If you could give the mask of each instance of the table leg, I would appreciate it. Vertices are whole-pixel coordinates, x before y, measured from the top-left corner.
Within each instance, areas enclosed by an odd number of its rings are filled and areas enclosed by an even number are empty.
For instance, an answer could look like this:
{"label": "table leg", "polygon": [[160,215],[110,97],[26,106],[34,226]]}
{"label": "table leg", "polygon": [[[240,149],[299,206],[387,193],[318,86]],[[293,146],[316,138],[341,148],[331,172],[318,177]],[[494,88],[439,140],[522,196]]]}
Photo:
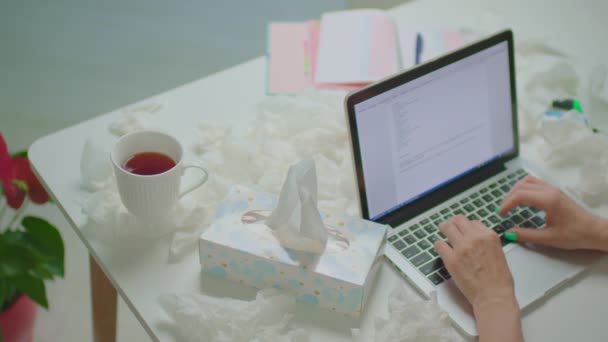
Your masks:
{"label": "table leg", "polygon": [[116,342],[117,305],[117,294],[116,290],[92,256],[90,256],[90,274],[92,305],[92,312],[93,340],[96,342]]}

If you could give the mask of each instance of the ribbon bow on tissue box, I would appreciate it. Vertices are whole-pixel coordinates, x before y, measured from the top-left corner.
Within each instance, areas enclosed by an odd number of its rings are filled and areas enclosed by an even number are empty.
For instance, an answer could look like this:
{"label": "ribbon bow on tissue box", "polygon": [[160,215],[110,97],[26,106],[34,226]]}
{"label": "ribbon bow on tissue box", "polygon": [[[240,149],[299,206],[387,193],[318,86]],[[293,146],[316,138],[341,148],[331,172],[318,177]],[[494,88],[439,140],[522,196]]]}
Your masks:
{"label": "ribbon bow on tissue box", "polygon": [[362,311],[383,252],[386,233],[386,226],[358,218],[319,212],[316,206],[316,178],[313,163],[305,161],[291,168],[278,201],[276,195],[258,192],[239,186],[232,187],[223,202],[218,205],[214,224],[201,235],[199,243],[200,261],[204,271],[216,276],[258,288],[273,287],[294,293],[298,301],[358,317]]}

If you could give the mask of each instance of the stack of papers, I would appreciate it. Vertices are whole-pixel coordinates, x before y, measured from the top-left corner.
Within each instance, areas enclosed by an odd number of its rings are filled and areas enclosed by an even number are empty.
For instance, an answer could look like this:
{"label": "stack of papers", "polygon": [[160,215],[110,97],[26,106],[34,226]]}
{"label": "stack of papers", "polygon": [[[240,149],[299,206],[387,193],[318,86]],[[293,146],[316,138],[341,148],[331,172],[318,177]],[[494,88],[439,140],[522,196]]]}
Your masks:
{"label": "stack of papers", "polygon": [[[417,53],[421,62],[423,62],[459,48],[466,43],[459,31],[432,29],[417,30],[403,25],[397,25],[386,11],[369,9],[332,12],[324,14],[320,21],[312,21],[291,23],[285,22],[276,22],[269,24],[267,53],[268,65],[268,77],[267,92],[271,94],[284,93],[295,93],[310,89],[336,89],[351,90],[356,89],[414,66]],[[423,49],[416,50],[416,36],[423,38]]]}
{"label": "stack of papers", "polygon": [[393,21],[384,11],[376,10],[359,10],[355,11],[326,13],[321,20],[320,40],[315,80],[320,83],[364,83],[375,81],[397,72],[399,68],[398,63],[396,32]]}

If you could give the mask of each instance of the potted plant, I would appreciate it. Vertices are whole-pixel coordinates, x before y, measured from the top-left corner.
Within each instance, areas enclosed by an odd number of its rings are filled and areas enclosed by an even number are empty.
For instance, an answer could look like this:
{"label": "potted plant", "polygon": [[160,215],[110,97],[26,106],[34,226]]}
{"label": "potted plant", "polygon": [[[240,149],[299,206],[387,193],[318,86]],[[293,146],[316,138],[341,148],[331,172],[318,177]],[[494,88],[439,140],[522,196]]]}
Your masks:
{"label": "potted plant", "polygon": [[28,203],[42,204],[49,201],[49,196],[31,170],[27,156],[24,152],[10,155],[3,137],[0,132],[0,342],[31,341],[36,311],[36,304],[48,308],[44,281],[52,279],[57,276],[64,277],[64,246],[59,231],[51,224],[42,218],[24,215]]}

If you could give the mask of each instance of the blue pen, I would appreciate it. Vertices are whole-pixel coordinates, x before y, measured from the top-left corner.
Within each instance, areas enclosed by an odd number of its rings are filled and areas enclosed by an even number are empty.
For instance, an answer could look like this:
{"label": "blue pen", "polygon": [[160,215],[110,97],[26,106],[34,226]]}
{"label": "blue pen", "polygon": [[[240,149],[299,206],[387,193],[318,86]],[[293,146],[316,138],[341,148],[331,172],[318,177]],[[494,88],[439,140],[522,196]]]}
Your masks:
{"label": "blue pen", "polygon": [[423,42],[422,35],[419,33],[417,33],[416,40],[415,59],[415,65],[421,64],[420,63],[420,61],[423,48]]}

